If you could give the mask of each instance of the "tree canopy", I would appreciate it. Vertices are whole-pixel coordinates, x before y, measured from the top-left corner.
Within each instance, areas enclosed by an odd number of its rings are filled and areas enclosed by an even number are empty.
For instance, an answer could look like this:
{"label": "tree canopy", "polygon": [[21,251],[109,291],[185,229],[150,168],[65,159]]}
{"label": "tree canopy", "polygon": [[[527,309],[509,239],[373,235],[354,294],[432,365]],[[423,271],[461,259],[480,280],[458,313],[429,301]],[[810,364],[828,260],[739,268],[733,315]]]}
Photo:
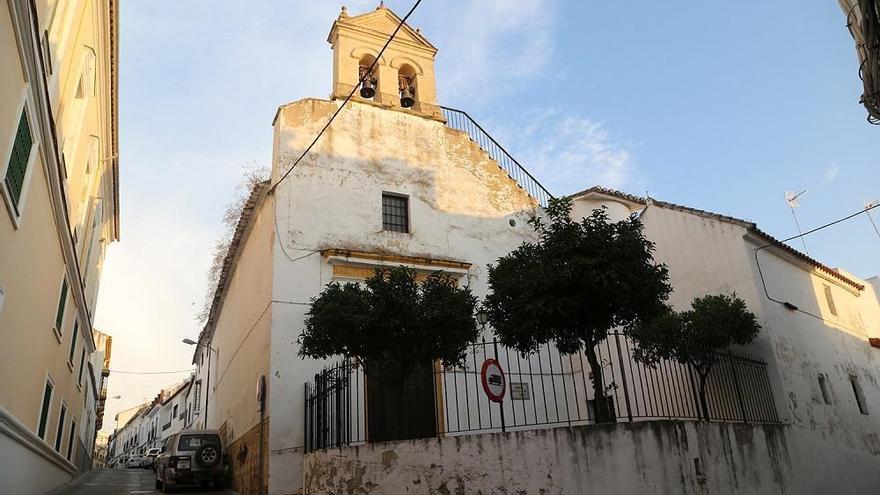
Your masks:
{"label": "tree canopy", "polygon": [[430,274],[419,284],[414,270],[400,266],[395,268],[381,269],[363,283],[329,283],[320,295],[312,299],[305,321],[305,327],[299,338],[299,355],[303,357],[324,358],[340,355],[357,359],[363,363],[368,374],[373,370],[394,375],[401,380],[417,365],[441,360],[445,366],[459,364],[464,360],[468,344],[475,341],[479,332],[474,315],[477,300],[468,287],[459,287],[456,280],[441,271]]}
{"label": "tree canopy", "polygon": [[[618,222],[611,222],[604,208],[594,210],[590,216],[577,220],[571,218],[571,198],[552,199],[546,211],[550,222],[535,219],[531,222],[539,236],[538,242],[526,242],[488,268],[490,292],[484,304],[489,320],[500,342],[523,353],[535,352],[542,344],[553,342],[562,353],[575,353],[583,349],[592,370],[591,377],[597,404],[603,404],[605,397],[601,367],[594,348],[613,328],[632,329],[662,313],[670,290],[667,268],[653,260],[654,244],[644,237],[642,224],[635,216]],[[597,410],[597,420],[604,413]]]}
{"label": "tree canopy", "polygon": [[652,365],[662,359],[669,359],[692,365],[699,376],[700,382],[699,394],[703,416],[708,420],[708,410],[705,394],[706,379],[719,357],[718,351],[734,345],[745,345],[754,340],[761,328],[754,314],[749,311],[745,302],[735,294],[708,295],[694,299],[689,310],[678,312],[669,309],[664,315],[631,330],[630,334],[637,343],[637,348],[634,354],[636,359]]}

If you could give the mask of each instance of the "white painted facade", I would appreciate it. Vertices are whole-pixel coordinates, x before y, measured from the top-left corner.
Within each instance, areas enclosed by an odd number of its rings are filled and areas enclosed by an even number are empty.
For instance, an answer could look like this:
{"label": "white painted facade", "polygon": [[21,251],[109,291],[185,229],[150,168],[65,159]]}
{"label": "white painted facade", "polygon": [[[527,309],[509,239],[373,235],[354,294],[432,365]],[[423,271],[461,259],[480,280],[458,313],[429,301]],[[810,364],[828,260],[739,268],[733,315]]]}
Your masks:
{"label": "white painted facade", "polygon": [[[261,374],[268,378],[268,485],[270,494],[308,493],[303,484],[323,462],[362,462],[366,469],[380,469],[385,462],[380,445],[304,455],[303,386],[329,362],[298,358],[297,342],[310,301],[330,282],[359,280],[376,267],[403,264],[425,272],[440,268],[454,274],[481,299],[487,291],[486,266],[535,235],[527,219],[540,212],[536,202],[466,134],[445,125],[433,100],[408,110],[384,93],[379,101],[353,98],[302,161],[290,168],[340,105],[340,100],[303,99],[280,107],[275,117],[272,174],[269,183],[256,187],[238,227],[211,314],[194,357],[207,397],[208,421],[201,410],[190,422],[225,431],[227,444],[239,444],[232,457],[246,453],[247,436],[261,421],[253,391]],[[704,293],[736,291],[759,317],[764,329],[750,350],[769,362],[773,400],[787,426],[776,426],[799,453],[778,461],[787,475],[842,470],[866,486],[875,479],[863,471],[877,462],[875,419],[880,412],[875,350],[866,345],[880,319],[877,297],[870,285],[858,290],[834,274],[803,266],[803,260],[784,251],[766,250],[765,276],[772,278],[769,291],[801,296],[795,304],[804,309],[816,305],[828,282],[841,316],[828,324],[766,301],[753,257],[760,238],[740,223],[689,213],[636,198],[603,194],[578,196],[572,215],[584,215],[605,204],[615,220],[640,210],[647,236],[657,243],[657,259],[669,264],[674,292],[671,302],[679,308]],[[377,48],[363,37],[355,48],[338,41],[330,31],[334,49],[334,96],[351,86],[352,60]],[[410,467],[450,458],[452,442],[481,445],[481,436],[439,440],[443,447],[426,446],[420,456],[409,441],[403,452]],[[405,234],[383,229],[382,193],[407,197],[409,229]],[[591,453],[563,442],[545,445],[563,459]],[[859,378],[867,415],[860,413],[848,386],[850,374]],[[716,430],[705,436],[706,449],[725,448],[711,438],[731,434],[731,427],[683,426]],[[461,457],[447,462],[471,470],[488,471],[475,457]],[[831,389],[831,404],[817,403],[818,373]],[[588,486],[567,467],[561,468],[576,484],[562,484],[561,494]],[[643,450],[623,448],[612,461],[624,466]],[[666,455],[661,446],[650,447],[648,461]],[[820,467],[822,454],[838,455],[838,460]],[[841,333],[838,327],[860,321],[855,332]],[[761,456],[778,454],[761,439]],[[683,469],[692,459],[683,458],[670,460]],[[502,469],[513,468],[531,455],[527,453]],[[422,77],[434,77],[422,58]],[[582,375],[584,370],[568,367],[562,372]],[[213,347],[209,379],[207,346]],[[749,435],[759,435],[761,427],[747,427]],[[390,493],[402,485],[381,485]],[[675,492],[675,480],[667,480],[670,492]],[[422,46],[421,57],[435,53]],[[633,483],[633,487],[666,487]],[[557,433],[529,434],[545,438]],[[817,452],[801,454],[803,446]],[[629,434],[611,432],[609,438]],[[735,473],[744,467],[728,466]]]}

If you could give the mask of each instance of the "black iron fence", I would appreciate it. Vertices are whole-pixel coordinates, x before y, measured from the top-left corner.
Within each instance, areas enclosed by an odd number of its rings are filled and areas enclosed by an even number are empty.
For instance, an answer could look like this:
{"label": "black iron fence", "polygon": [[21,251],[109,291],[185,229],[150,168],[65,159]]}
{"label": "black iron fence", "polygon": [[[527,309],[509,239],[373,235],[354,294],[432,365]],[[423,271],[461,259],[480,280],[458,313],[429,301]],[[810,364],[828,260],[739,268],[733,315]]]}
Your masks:
{"label": "black iron fence", "polygon": [[441,106],[442,112],[447,121],[447,126],[467,133],[471,139],[505,170],[509,176],[513,179],[529,194],[537,200],[540,205],[546,207],[553,195],[515,159],[490,135],[472,118],[464,111]]}
{"label": "black iron fence", "polygon": [[[586,425],[596,423],[596,402],[591,370],[584,353],[562,354],[548,344],[534,354],[523,356],[493,341],[471,345],[464,366],[445,369],[435,366],[432,383],[426,385],[434,394],[434,411],[428,411],[437,428],[424,436],[465,434],[532,429],[542,427]],[[613,421],[626,422],[668,419],[704,419],[724,421],[774,423],[778,421],[765,362],[754,358],[729,352],[717,353],[717,361],[705,380],[706,412],[702,410],[700,398],[700,377],[691,365],[664,360],[651,367],[632,359],[634,344],[623,334],[613,333],[596,348],[601,370],[601,387]],[[305,451],[334,446],[342,446],[378,440],[368,432],[368,415],[414,414],[401,407],[391,409],[370,398],[372,387],[365,386],[368,378],[357,363],[343,361],[317,374],[305,387]],[[501,403],[491,401],[484,390],[481,377],[482,365],[486,359],[496,359],[505,373],[506,391]]]}

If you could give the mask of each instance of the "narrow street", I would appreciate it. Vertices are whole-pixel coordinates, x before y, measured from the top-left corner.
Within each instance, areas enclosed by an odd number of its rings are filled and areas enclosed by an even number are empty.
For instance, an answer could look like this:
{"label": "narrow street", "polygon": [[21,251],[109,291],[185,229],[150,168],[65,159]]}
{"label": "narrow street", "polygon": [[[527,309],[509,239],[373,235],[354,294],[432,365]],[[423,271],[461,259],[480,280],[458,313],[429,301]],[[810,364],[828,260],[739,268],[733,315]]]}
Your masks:
{"label": "narrow street", "polygon": [[[137,469],[98,469],[86,473],[75,480],[51,492],[51,495],[108,495],[157,494],[162,493],[154,488],[154,480],[152,471]],[[220,494],[233,492],[225,491],[205,491],[198,488],[191,488],[178,490],[176,493],[201,494],[205,493]]]}

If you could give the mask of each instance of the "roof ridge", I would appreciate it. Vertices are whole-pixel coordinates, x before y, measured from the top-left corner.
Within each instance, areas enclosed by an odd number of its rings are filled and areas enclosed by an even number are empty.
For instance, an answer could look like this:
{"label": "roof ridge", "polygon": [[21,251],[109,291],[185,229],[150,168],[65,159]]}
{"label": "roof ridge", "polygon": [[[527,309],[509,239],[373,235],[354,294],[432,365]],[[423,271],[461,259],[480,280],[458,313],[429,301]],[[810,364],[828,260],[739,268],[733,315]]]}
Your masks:
{"label": "roof ridge", "polygon": [[768,246],[776,247],[827,274],[859,290],[863,290],[865,286],[810,256],[786,244],[759,228],[756,222],[683,205],[635,195],[597,185],[571,195],[572,198],[594,194],[600,194],[640,204],[646,207],[650,205],[684,212],[737,225],[747,229],[756,236],[766,241]]}

